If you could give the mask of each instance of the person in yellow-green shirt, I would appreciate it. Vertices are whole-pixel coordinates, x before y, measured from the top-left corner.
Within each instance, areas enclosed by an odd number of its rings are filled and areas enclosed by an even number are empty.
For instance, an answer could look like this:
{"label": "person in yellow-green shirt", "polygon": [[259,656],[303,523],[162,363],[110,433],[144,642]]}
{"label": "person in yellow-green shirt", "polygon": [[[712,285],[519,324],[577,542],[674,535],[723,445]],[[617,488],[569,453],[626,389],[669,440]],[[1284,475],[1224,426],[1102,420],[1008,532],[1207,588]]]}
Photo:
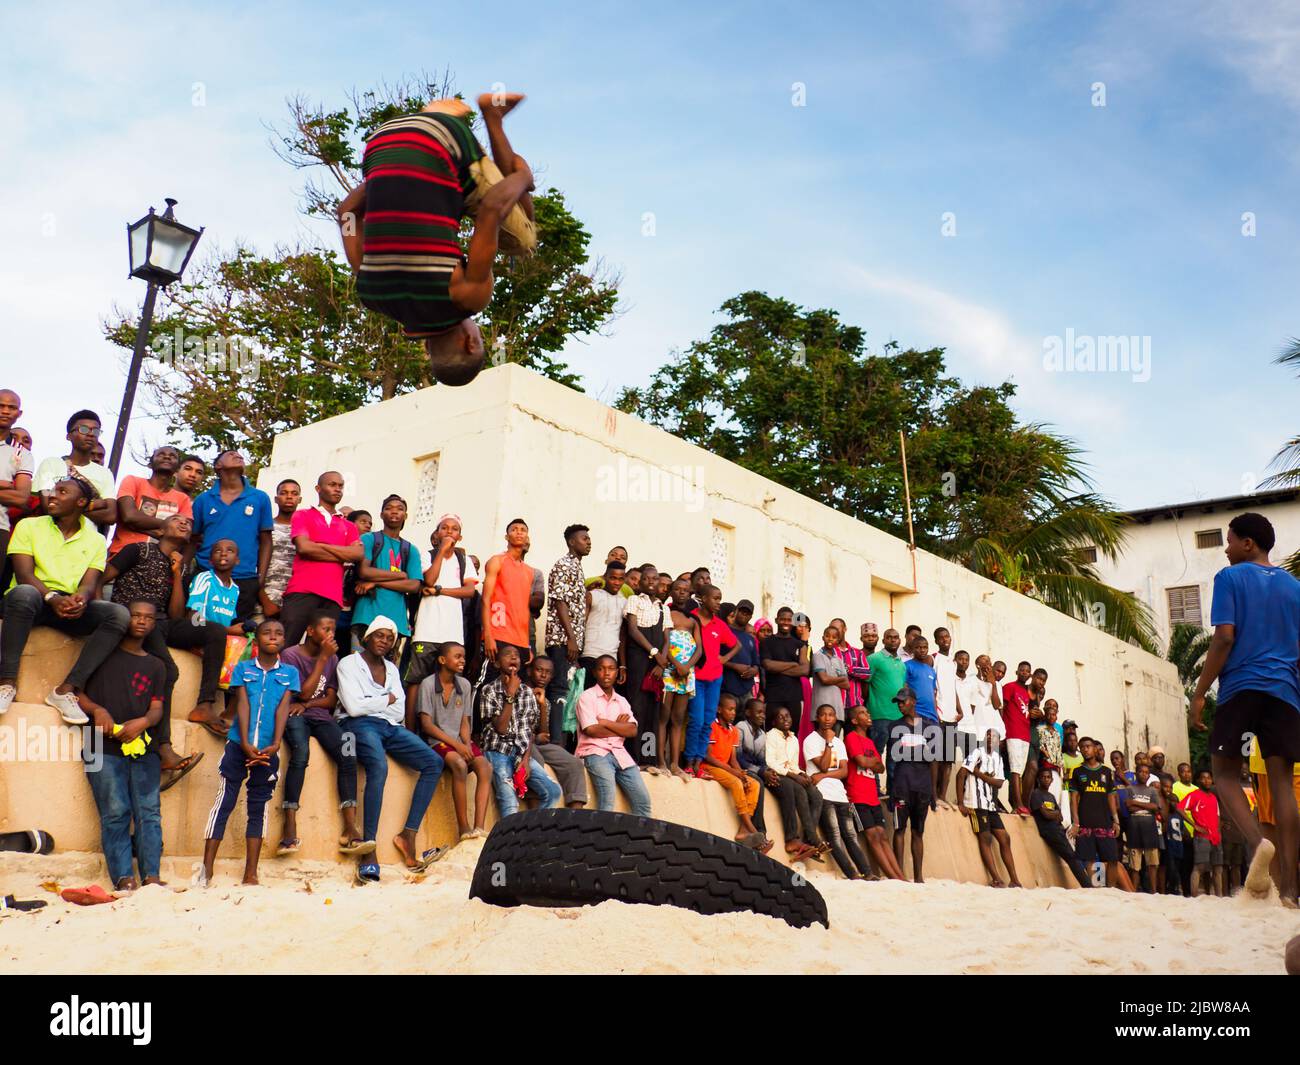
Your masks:
{"label": "person in yellow-green shirt", "polygon": [[[1179,869],[1179,876],[1182,883],[1184,897],[1192,897],[1192,880],[1195,826],[1189,814],[1185,810],[1182,814],[1183,822],[1183,855]],[[1177,768],[1178,778],[1172,785],[1176,805],[1180,805],[1184,797],[1198,789],[1193,779],[1192,766],[1187,763],[1180,763]]]}
{"label": "person in yellow-green shirt", "polygon": [[76,476],[57,479],[49,493],[45,516],[27,518],[17,524],[7,550],[16,576],[4,599],[4,623],[0,630],[0,715],[6,712],[16,697],[20,659],[33,626],[42,625],[85,639],[73,669],[44,700],[70,725],[86,725],[90,720],[76,698],[96,669],[115,650],[125,634],[130,617],[126,606],[96,598],[106,561],[107,543],[86,514],[97,493],[92,485]]}

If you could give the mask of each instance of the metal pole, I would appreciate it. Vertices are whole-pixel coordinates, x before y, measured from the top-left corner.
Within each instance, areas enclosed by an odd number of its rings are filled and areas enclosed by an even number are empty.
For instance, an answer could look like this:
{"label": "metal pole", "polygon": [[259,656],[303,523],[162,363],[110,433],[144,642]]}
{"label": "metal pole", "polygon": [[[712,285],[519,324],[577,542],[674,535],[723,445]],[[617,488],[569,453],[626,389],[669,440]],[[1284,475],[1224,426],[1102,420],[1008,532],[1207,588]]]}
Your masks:
{"label": "metal pole", "polygon": [[904,432],[900,429],[899,434],[901,456],[905,495],[905,501],[909,542],[909,552],[911,557],[913,574],[913,592],[918,590],[917,580],[916,549],[913,526],[913,521]]}
{"label": "metal pole", "polygon": [[158,285],[149,282],[136,338],[125,390],[116,427],[113,445],[108,466],[116,479],[124,446],[140,372],[152,321]]}

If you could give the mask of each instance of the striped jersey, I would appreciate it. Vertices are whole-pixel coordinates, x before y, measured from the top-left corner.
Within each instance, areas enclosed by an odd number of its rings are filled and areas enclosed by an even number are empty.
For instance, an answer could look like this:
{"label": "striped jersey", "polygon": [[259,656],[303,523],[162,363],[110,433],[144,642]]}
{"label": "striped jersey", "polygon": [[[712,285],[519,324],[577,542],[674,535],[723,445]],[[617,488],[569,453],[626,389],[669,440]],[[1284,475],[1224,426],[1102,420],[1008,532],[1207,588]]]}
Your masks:
{"label": "striped jersey", "polygon": [[450,302],[449,288],[452,272],[464,259],[458,236],[465,198],[475,189],[469,167],[485,154],[465,121],[442,113],[419,113],[389,120],[378,127],[367,142],[361,168],[367,186],[363,231],[363,256],[357,283],[358,298],[364,306],[396,320],[412,332],[432,332],[451,328],[471,315]]}

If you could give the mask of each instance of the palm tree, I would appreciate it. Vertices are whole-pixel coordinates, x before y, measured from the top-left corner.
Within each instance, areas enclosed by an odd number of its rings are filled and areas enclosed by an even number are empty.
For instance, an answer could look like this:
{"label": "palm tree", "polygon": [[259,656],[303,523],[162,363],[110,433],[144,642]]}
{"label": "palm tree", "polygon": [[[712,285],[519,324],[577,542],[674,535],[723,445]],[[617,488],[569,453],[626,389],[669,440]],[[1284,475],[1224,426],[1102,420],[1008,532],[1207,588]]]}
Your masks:
{"label": "palm tree", "polygon": [[[1300,435],[1293,435],[1276,454],[1270,464],[1270,469],[1278,470],[1262,482],[1260,488],[1280,488],[1300,486]],[[1300,369],[1300,338],[1292,337],[1274,361],[1280,364]],[[1282,562],[1283,567],[1300,578],[1300,549]]]}
{"label": "palm tree", "polygon": [[976,572],[1154,653],[1159,653],[1150,609],[1132,594],[1115,589],[1100,579],[1088,548],[1095,548],[1096,556],[1116,560],[1125,541],[1127,518],[1114,510],[1101,496],[1090,490],[1068,496],[1051,490],[1029,521],[1014,532],[979,537],[954,556]]}
{"label": "palm tree", "polygon": [[[1189,705],[1201,672],[1205,656],[1211,643],[1212,633],[1198,626],[1180,623],[1173,626],[1165,657],[1175,664]],[[1216,706],[1216,694],[1212,691],[1206,694],[1203,721],[1207,727],[1207,732],[1199,732],[1188,729],[1190,763],[1195,767],[1207,766],[1209,761],[1208,743],[1209,731],[1213,728]]]}

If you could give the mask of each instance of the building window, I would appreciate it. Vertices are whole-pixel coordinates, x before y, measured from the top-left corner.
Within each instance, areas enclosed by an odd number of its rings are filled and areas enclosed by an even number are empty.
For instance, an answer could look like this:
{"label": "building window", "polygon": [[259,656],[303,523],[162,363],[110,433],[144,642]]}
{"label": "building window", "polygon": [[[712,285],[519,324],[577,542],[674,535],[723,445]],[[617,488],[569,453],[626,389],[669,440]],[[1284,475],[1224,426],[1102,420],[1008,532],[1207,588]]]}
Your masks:
{"label": "building window", "polygon": [[730,584],[732,571],[732,546],[734,535],[734,529],[714,520],[712,527],[711,553],[709,566],[712,582],[716,587],[723,588]]}
{"label": "building window", "polygon": [[1080,562],[1088,564],[1095,564],[1098,560],[1098,553],[1095,545],[1078,549],[1077,555]]}
{"label": "building window", "polygon": [[412,521],[415,526],[431,529],[437,516],[436,508],[436,494],[439,466],[439,455],[435,454],[417,460],[417,482],[416,497]]}
{"label": "building window", "polygon": [[1168,601],[1170,625],[1186,624],[1202,627],[1202,616],[1200,600],[1200,587],[1194,586],[1173,587],[1166,589]]}
{"label": "building window", "polygon": [[803,555],[787,548],[784,553],[782,580],[782,606],[788,606],[797,612],[801,607]]}
{"label": "building window", "polygon": [[1223,546],[1223,536],[1221,528],[1211,530],[1195,532],[1195,541],[1197,549],[1203,549],[1214,548]]}

